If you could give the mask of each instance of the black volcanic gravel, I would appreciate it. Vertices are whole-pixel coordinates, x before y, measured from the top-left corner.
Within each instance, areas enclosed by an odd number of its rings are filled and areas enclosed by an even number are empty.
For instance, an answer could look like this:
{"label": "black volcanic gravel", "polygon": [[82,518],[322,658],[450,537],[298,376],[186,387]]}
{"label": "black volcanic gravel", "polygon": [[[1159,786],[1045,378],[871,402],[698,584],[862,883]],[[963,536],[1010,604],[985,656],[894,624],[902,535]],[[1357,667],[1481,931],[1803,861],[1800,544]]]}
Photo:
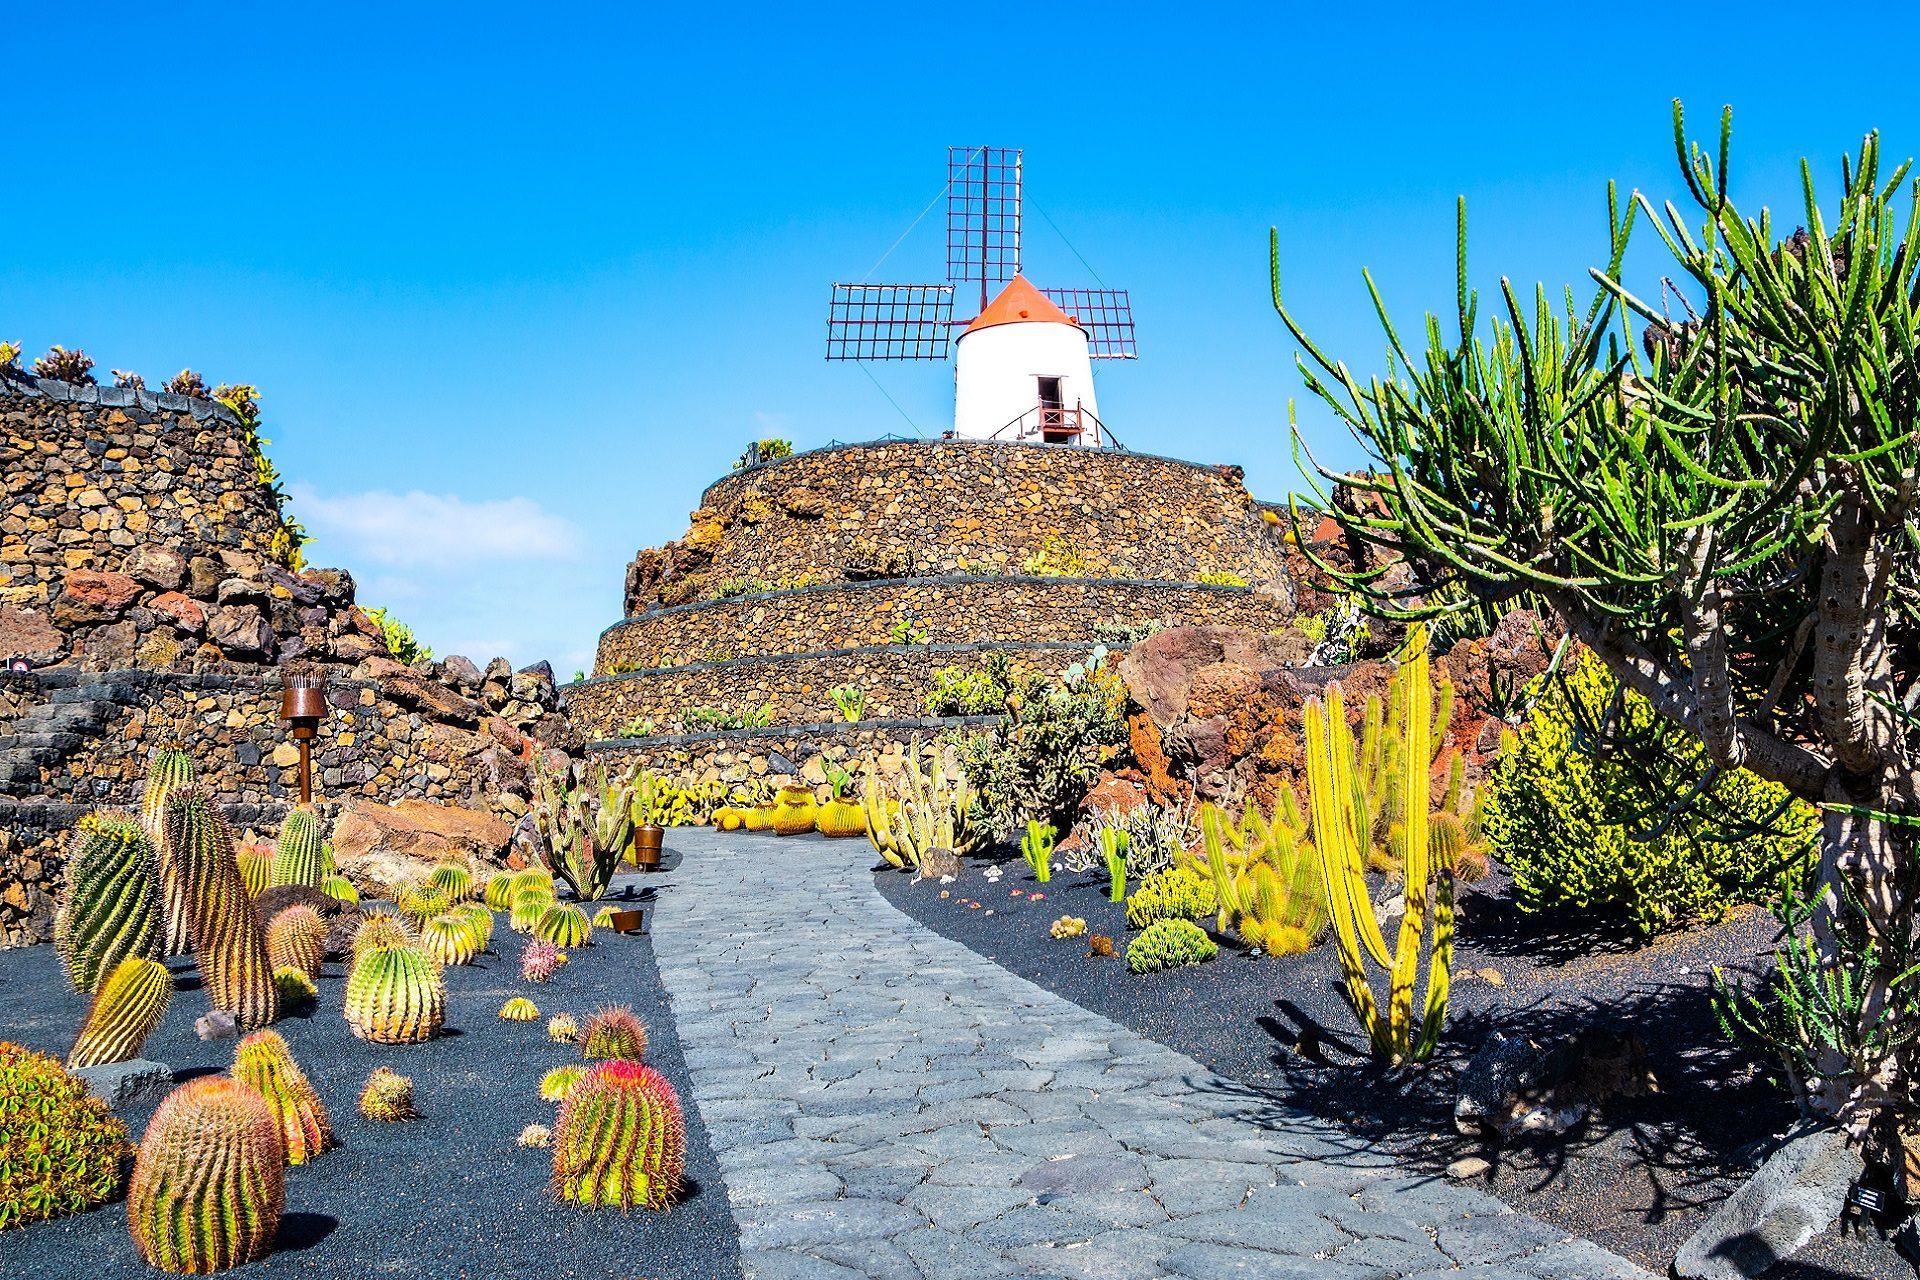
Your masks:
{"label": "black volcanic gravel", "polygon": [[[1325,1118],[1435,1171],[1462,1155],[1481,1155],[1495,1164],[1485,1186],[1504,1201],[1666,1274],[1674,1252],[1721,1199],[1739,1186],[1769,1139],[1794,1123],[1795,1111],[1755,1059],[1724,1041],[1709,1004],[1713,967],[1762,973],[1771,952],[1775,921],[1749,910],[1722,924],[1637,945],[1621,922],[1519,913],[1498,876],[1462,890],[1448,1028],[1429,1068],[1393,1073],[1365,1057],[1366,1041],[1346,1003],[1331,942],[1295,958],[1257,957],[1223,944],[1216,961],[1142,977],[1126,972],[1123,957],[1129,937],[1122,905],[1110,903],[1104,869],[1078,874],[1060,870],[1042,887],[1020,857],[1005,854],[997,884],[982,875],[994,858],[969,860],[961,878],[946,887],[878,866],[875,880],[885,899],[924,924],[1034,982],[1294,1108]],[[1616,1100],[1562,1139],[1529,1141],[1491,1150],[1454,1132],[1455,1077],[1493,1030],[1545,1040],[1596,1024],[1634,1030],[1644,1042],[1661,1091],[1652,1097]],[[1769,1280],[1907,1279],[1914,1271],[1870,1230],[1826,1235],[1769,1274]],[[1061,915],[1077,916],[1115,941],[1115,959],[1089,958],[1085,939],[1052,940],[1047,927]]]}
{"label": "black volcanic gravel", "polygon": [[[517,961],[522,939],[497,912],[493,948],[473,965],[448,968],[448,1035],[419,1046],[378,1046],[352,1038],[342,1017],[343,969],[330,963],[323,973],[317,1010],[275,1024],[324,1099],[340,1147],[288,1172],[287,1202],[277,1251],[243,1273],[339,1277],[649,1277],[658,1280],[730,1280],[740,1275],[736,1232],[722,1179],[689,1088],[687,1071],[648,938],[599,931],[547,985],[522,982]],[[579,1059],[579,1049],[549,1041],[544,1019],[564,1011],[580,1019],[607,1004],[629,1004],[651,1031],[648,1061],[676,1084],[686,1113],[689,1189],[669,1212],[584,1210],[556,1203],[548,1191],[551,1150],[519,1148],[514,1140],[527,1123],[553,1124],[556,1108],[538,1096],[540,1077],[553,1066]],[[0,1233],[0,1275],[49,1280],[151,1279],[129,1239],[124,1203],[111,1203],[89,1213]],[[63,1056],[86,1003],[66,989],[51,946],[0,951],[0,1037]],[[230,1067],[234,1042],[201,1043],[191,1026],[208,1007],[189,960],[169,962],[182,988],[144,1054],[173,1066],[177,1080]],[[380,1064],[412,1077],[420,1121],[403,1124],[370,1123],[356,1111],[360,1086]],[[542,1013],[540,1021],[508,1024],[495,1016],[502,1003],[516,994],[531,997]],[[149,1105],[120,1112],[137,1141],[154,1109]]]}

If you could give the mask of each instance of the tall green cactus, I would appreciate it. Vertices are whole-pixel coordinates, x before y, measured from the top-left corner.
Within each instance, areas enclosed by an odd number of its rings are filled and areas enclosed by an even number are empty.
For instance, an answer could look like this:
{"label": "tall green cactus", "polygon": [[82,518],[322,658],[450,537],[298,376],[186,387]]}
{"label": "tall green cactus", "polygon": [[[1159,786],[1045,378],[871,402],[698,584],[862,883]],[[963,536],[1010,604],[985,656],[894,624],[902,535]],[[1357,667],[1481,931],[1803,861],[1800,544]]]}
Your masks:
{"label": "tall green cactus", "polygon": [[665,1209],[680,1193],[684,1173],[685,1127],[679,1100],[670,1083],[655,1070],[635,1062],[615,1059],[593,1068],[566,1094],[553,1133],[553,1188],[559,1200],[584,1206]]}
{"label": "tall green cactus", "polygon": [[271,1251],[284,1206],[285,1143],[270,1107],[256,1090],[226,1076],[199,1076],[171,1093],[159,1105],[141,1141],[129,1188],[127,1210],[131,1234],[142,1259],[159,1270],[187,1274],[210,1274],[257,1260]]}
{"label": "tall green cactus", "polygon": [[122,959],[99,985],[66,1061],[69,1068],[75,1069],[132,1060],[138,1056],[145,1042],[160,1023],[174,991],[173,979],[163,964],[146,956],[129,956]]}
{"label": "tall green cactus", "polygon": [[160,939],[159,895],[152,848],[140,824],[126,815],[103,813],[83,817],[71,845],[65,897],[55,919],[54,943],[75,991],[90,993],[126,957],[155,955]]}
{"label": "tall green cactus", "polygon": [[345,995],[344,1016],[354,1036],[374,1043],[399,1044],[424,1042],[438,1033],[444,1023],[446,992],[441,968],[424,950],[413,946],[375,946],[365,951],[354,964]]}
{"label": "tall green cactus", "polygon": [[193,790],[176,790],[167,797],[164,810],[165,850],[187,891],[193,954],[213,1008],[231,1013],[242,1030],[271,1024],[278,1012],[276,987],[260,920],[236,864],[230,832],[204,796]]}
{"label": "tall green cactus", "polygon": [[580,903],[600,900],[632,843],[636,812],[641,808],[635,792],[635,775],[610,776],[603,763],[596,763],[591,775],[573,779],[573,770],[555,771],[536,755],[534,775],[535,795],[531,808],[542,847],[543,859],[553,874],[568,885]]}
{"label": "tall green cactus", "polygon": [[237,1045],[232,1070],[233,1079],[258,1091],[273,1114],[283,1138],[288,1165],[303,1164],[336,1145],[326,1107],[292,1055],[283,1037],[271,1030],[261,1030],[243,1037]]}
{"label": "tall green cactus", "polygon": [[271,886],[295,885],[319,889],[328,873],[322,820],[317,810],[308,805],[300,805],[289,812],[282,825],[273,856],[270,878]]}
{"label": "tall green cactus", "polygon": [[869,761],[862,802],[868,822],[870,840],[885,859],[899,869],[917,869],[927,850],[943,847],[963,856],[982,846],[986,833],[970,822],[973,794],[963,773],[948,774],[944,751],[936,744],[929,767],[922,768],[922,743],[917,737],[911,740],[905,755],[905,766],[895,781],[896,797],[878,780],[876,763]]}
{"label": "tall green cactus", "polygon": [[167,956],[187,954],[191,949],[190,885],[185,870],[176,866],[165,839],[165,814],[168,798],[178,791],[191,790],[195,784],[195,766],[183,745],[176,741],[159,745],[151,755],[141,803],[141,821],[156,856],[156,874],[161,890],[162,952]]}
{"label": "tall green cactus", "polygon": [[[1325,705],[1310,699],[1305,710],[1306,761],[1314,840],[1319,853],[1348,997],[1378,1054],[1396,1064],[1426,1059],[1435,1047],[1444,1019],[1449,987],[1454,922],[1451,868],[1434,865],[1429,853],[1430,746],[1432,693],[1425,628],[1411,627],[1402,669],[1406,739],[1399,761],[1406,816],[1401,827],[1404,843],[1405,909],[1395,950],[1389,954],[1364,880],[1369,838],[1365,813],[1366,791],[1356,771],[1356,755],[1337,683],[1329,687]],[[1412,1012],[1413,990],[1424,940],[1430,881],[1436,894],[1424,1016],[1416,1040]],[[1390,971],[1388,1007],[1382,1014],[1365,973],[1364,956]]]}

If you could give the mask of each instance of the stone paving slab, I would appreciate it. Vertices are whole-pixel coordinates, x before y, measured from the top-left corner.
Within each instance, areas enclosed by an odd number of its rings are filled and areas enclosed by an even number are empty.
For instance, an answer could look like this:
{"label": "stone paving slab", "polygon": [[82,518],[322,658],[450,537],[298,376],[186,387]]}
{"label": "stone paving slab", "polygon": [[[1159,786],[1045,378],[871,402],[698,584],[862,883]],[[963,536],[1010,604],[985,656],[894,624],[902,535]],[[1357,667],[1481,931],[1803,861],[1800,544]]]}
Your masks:
{"label": "stone paving slab", "polygon": [[1472,1189],[1399,1170],[1393,1157],[1022,979],[901,914],[873,888],[867,845],[697,831],[673,834],[685,857],[655,913],[655,953],[672,1002],[697,1102],[726,1178],[746,1275],[763,1280],[999,1280],[1014,1276],[1152,1280],[1650,1280],[1639,1267]]}

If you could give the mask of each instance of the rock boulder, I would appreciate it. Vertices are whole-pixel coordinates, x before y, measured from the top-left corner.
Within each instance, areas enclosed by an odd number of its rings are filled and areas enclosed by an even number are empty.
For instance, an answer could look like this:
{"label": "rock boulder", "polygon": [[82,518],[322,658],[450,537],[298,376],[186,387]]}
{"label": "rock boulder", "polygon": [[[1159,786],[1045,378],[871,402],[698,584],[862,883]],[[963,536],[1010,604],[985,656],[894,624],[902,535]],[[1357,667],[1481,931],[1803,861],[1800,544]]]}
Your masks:
{"label": "rock boulder", "polygon": [[334,856],[342,871],[362,892],[383,896],[398,882],[426,879],[437,865],[450,861],[466,866],[479,877],[503,867],[514,828],[490,814],[408,798],[390,806],[353,798],[344,802],[333,833]]}

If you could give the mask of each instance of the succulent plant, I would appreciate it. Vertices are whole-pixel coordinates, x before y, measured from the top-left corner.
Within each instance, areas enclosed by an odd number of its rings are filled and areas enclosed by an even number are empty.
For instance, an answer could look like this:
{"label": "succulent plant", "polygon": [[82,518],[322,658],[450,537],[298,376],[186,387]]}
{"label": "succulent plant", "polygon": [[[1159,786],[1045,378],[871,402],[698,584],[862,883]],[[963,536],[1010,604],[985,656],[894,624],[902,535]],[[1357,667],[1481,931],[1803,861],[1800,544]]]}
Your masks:
{"label": "succulent plant", "polygon": [[567,884],[579,902],[598,901],[631,848],[636,817],[645,807],[636,794],[636,774],[610,775],[604,764],[596,764],[590,774],[582,767],[549,768],[544,754],[535,754],[533,774],[534,794],[530,809],[539,839],[541,855],[553,875]]}
{"label": "succulent plant", "polygon": [[54,943],[74,989],[89,994],[124,958],[154,956],[160,939],[159,895],[151,847],[140,825],[128,816],[98,813],[83,818],[71,846],[66,893],[55,920]]}
{"label": "succulent plant", "polygon": [[476,953],[489,949],[494,927],[493,914],[478,900],[470,900],[451,908],[449,913],[465,922],[474,941]]}
{"label": "succulent plant", "polygon": [[594,914],[591,919],[592,925],[596,928],[611,928],[616,908],[609,904],[601,906]]}
{"label": "succulent plant", "polygon": [[1087,923],[1084,918],[1067,915],[1061,915],[1049,927],[1050,936],[1056,939],[1069,939],[1084,936],[1087,932]]}
{"label": "succulent plant", "polygon": [[867,834],[866,814],[862,804],[838,797],[818,806],[816,821],[817,830],[823,835],[835,838],[859,837]]}
{"label": "succulent plant", "polygon": [[324,877],[320,887],[322,892],[339,902],[350,906],[359,904],[360,898],[357,890],[346,877],[337,874]]}
{"label": "succulent plant", "polygon": [[101,1100],[90,1095],[86,1083],[62,1068],[56,1059],[9,1042],[0,1042],[0,1151],[0,1231],[88,1210],[112,1198],[122,1186],[122,1168],[133,1149],[125,1126]]}
{"label": "succulent plant", "polygon": [[266,944],[269,963],[274,969],[291,968],[313,979],[319,975],[324,958],[327,926],[317,911],[307,905],[294,905],[286,908],[273,915],[266,926]]}
{"label": "succulent plant", "polygon": [[771,827],[776,834],[785,836],[808,833],[816,830],[817,808],[812,788],[794,785],[781,788],[777,795],[772,815]]}
{"label": "succulent plant", "polygon": [[272,852],[270,847],[265,847],[246,840],[237,840],[235,844],[235,858],[249,895],[257,898],[272,887]]}
{"label": "succulent plant", "polygon": [[442,965],[464,965],[470,963],[479,950],[470,921],[449,912],[432,918],[423,925],[420,935],[420,946],[430,956]]}
{"label": "succulent plant", "polygon": [[230,833],[207,799],[196,791],[175,789],[165,802],[165,842],[175,870],[188,886],[194,958],[213,1008],[232,1014],[243,1030],[270,1024],[277,1015],[277,995],[260,920],[235,863]]}
{"label": "succulent plant", "polygon": [[417,1119],[419,1115],[414,1105],[413,1085],[411,1079],[383,1066],[375,1069],[364,1084],[357,1107],[364,1118],[379,1122],[403,1122]]}
{"label": "succulent plant", "polygon": [[513,872],[500,872],[487,879],[483,894],[484,905],[492,911],[506,911],[510,909],[516,877]]}
{"label": "succulent plant", "polygon": [[498,1016],[501,1020],[521,1022],[537,1020],[540,1016],[540,1011],[532,1001],[523,997],[514,997],[505,1002],[499,1011]]}
{"label": "succulent plant", "polygon": [[543,912],[534,927],[535,937],[563,948],[587,945],[590,941],[593,928],[581,907],[573,903],[555,903]]}
{"label": "succulent plant", "polygon": [[1198,925],[1187,919],[1174,918],[1156,920],[1128,945],[1125,961],[1130,972],[1140,974],[1201,963],[1213,959],[1217,952],[1217,946]]}
{"label": "succulent plant", "polygon": [[644,1059],[649,1037],[645,1026],[627,1006],[604,1007],[590,1017],[581,1034],[583,1057],[588,1060],[624,1060],[637,1062]]}
{"label": "succulent plant", "polygon": [[1089,958],[1109,958],[1115,956],[1115,948],[1113,940],[1109,935],[1101,934],[1091,934],[1088,940],[1089,946],[1088,952]]}
{"label": "succulent plant", "polygon": [[285,1143],[272,1110],[256,1089],[219,1075],[198,1077],[172,1092],[159,1104],[140,1144],[126,1201],[131,1232],[139,1253],[149,1265],[164,1271],[201,1275],[233,1268],[263,1257],[271,1250],[284,1206]]}
{"label": "succulent plant", "polygon": [[613,1061],[596,1066],[568,1095],[560,1110],[553,1134],[553,1188],[559,1200],[588,1207],[600,1206],[666,1208],[680,1193],[684,1173],[685,1129],[679,1100],[670,1083],[653,1069],[631,1061]]}
{"label": "succulent plant", "polygon": [[346,989],[344,1017],[356,1038],[384,1044],[420,1043],[439,1033],[445,1018],[445,987],[440,968],[424,950],[414,946],[374,946],[364,951],[353,965]]}
{"label": "succulent plant", "polygon": [[551,1140],[551,1131],[548,1126],[532,1123],[524,1127],[516,1139],[516,1144],[524,1148],[547,1148]]}
{"label": "succulent plant", "polygon": [[91,372],[95,362],[80,349],[68,350],[55,343],[46,354],[36,359],[33,366],[34,377],[58,380],[79,385],[90,385],[96,382]]}
{"label": "succulent plant", "polygon": [[543,1100],[551,1102],[561,1102],[588,1072],[589,1067],[578,1064],[565,1064],[549,1070],[541,1080],[540,1095]]}
{"label": "succulent plant", "polygon": [[131,1060],[139,1056],[142,1046],[162,1019],[174,991],[173,979],[163,964],[143,956],[129,956],[121,960],[96,991],[68,1058],[68,1066],[75,1069]]}
{"label": "succulent plant", "polygon": [[315,980],[299,968],[279,967],[274,970],[273,976],[281,1011],[287,1012],[310,1009],[318,1001],[318,989]]}
{"label": "succulent plant", "polygon": [[473,897],[473,880],[471,872],[465,867],[456,863],[446,863],[436,867],[429,878],[429,887],[445,895],[450,903],[458,903]]}
{"label": "succulent plant", "polygon": [[521,973],[526,982],[543,983],[550,981],[560,964],[558,948],[552,944],[538,940],[530,940],[522,949],[520,960]]}
{"label": "succulent plant", "polygon": [[237,1044],[232,1072],[233,1078],[259,1092],[273,1114],[283,1137],[288,1165],[303,1164],[336,1145],[325,1106],[292,1055],[283,1037],[271,1030],[262,1030],[243,1037]]}
{"label": "succulent plant", "polygon": [[396,888],[394,896],[395,906],[408,920],[416,930],[424,926],[426,921],[445,912],[453,904],[445,893],[429,885],[405,885]]}
{"label": "succulent plant", "polygon": [[327,865],[321,816],[311,805],[300,805],[291,810],[283,822],[272,860],[271,885],[303,885],[319,889],[330,869]]}
{"label": "succulent plant", "polygon": [[190,369],[183,369],[166,382],[164,389],[170,393],[206,398],[208,388],[201,374]]}
{"label": "succulent plant", "polygon": [[184,871],[176,867],[165,837],[165,810],[168,797],[177,790],[191,789],[195,782],[195,772],[191,757],[179,742],[161,743],[150,756],[141,805],[141,820],[155,857],[156,876],[161,890],[161,946],[165,956],[188,954],[191,948],[190,887]]}
{"label": "succulent plant", "polygon": [[524,934],[531,933],[546,910],[555,904],[555,898],[551,890],[537,887],[529,887],[516,891],[512,901],[510,916],[510,926],[513,930]]}
{"label": "succulent plant", "polygon": [[569,1044],[576,1042],[581,1031],[576,1020],[570,1013],[559,1013],[549,1019],[548,1028],[549,1038],[555,1042]]}
{"label": "succulent plant", "polygon": [[365,916],[353,935],[350,954],[350,964],[356,964],[365,953],[376,948],[409,946],[416,944],[417,938],[400,917],[390,912],[377,911]]}

